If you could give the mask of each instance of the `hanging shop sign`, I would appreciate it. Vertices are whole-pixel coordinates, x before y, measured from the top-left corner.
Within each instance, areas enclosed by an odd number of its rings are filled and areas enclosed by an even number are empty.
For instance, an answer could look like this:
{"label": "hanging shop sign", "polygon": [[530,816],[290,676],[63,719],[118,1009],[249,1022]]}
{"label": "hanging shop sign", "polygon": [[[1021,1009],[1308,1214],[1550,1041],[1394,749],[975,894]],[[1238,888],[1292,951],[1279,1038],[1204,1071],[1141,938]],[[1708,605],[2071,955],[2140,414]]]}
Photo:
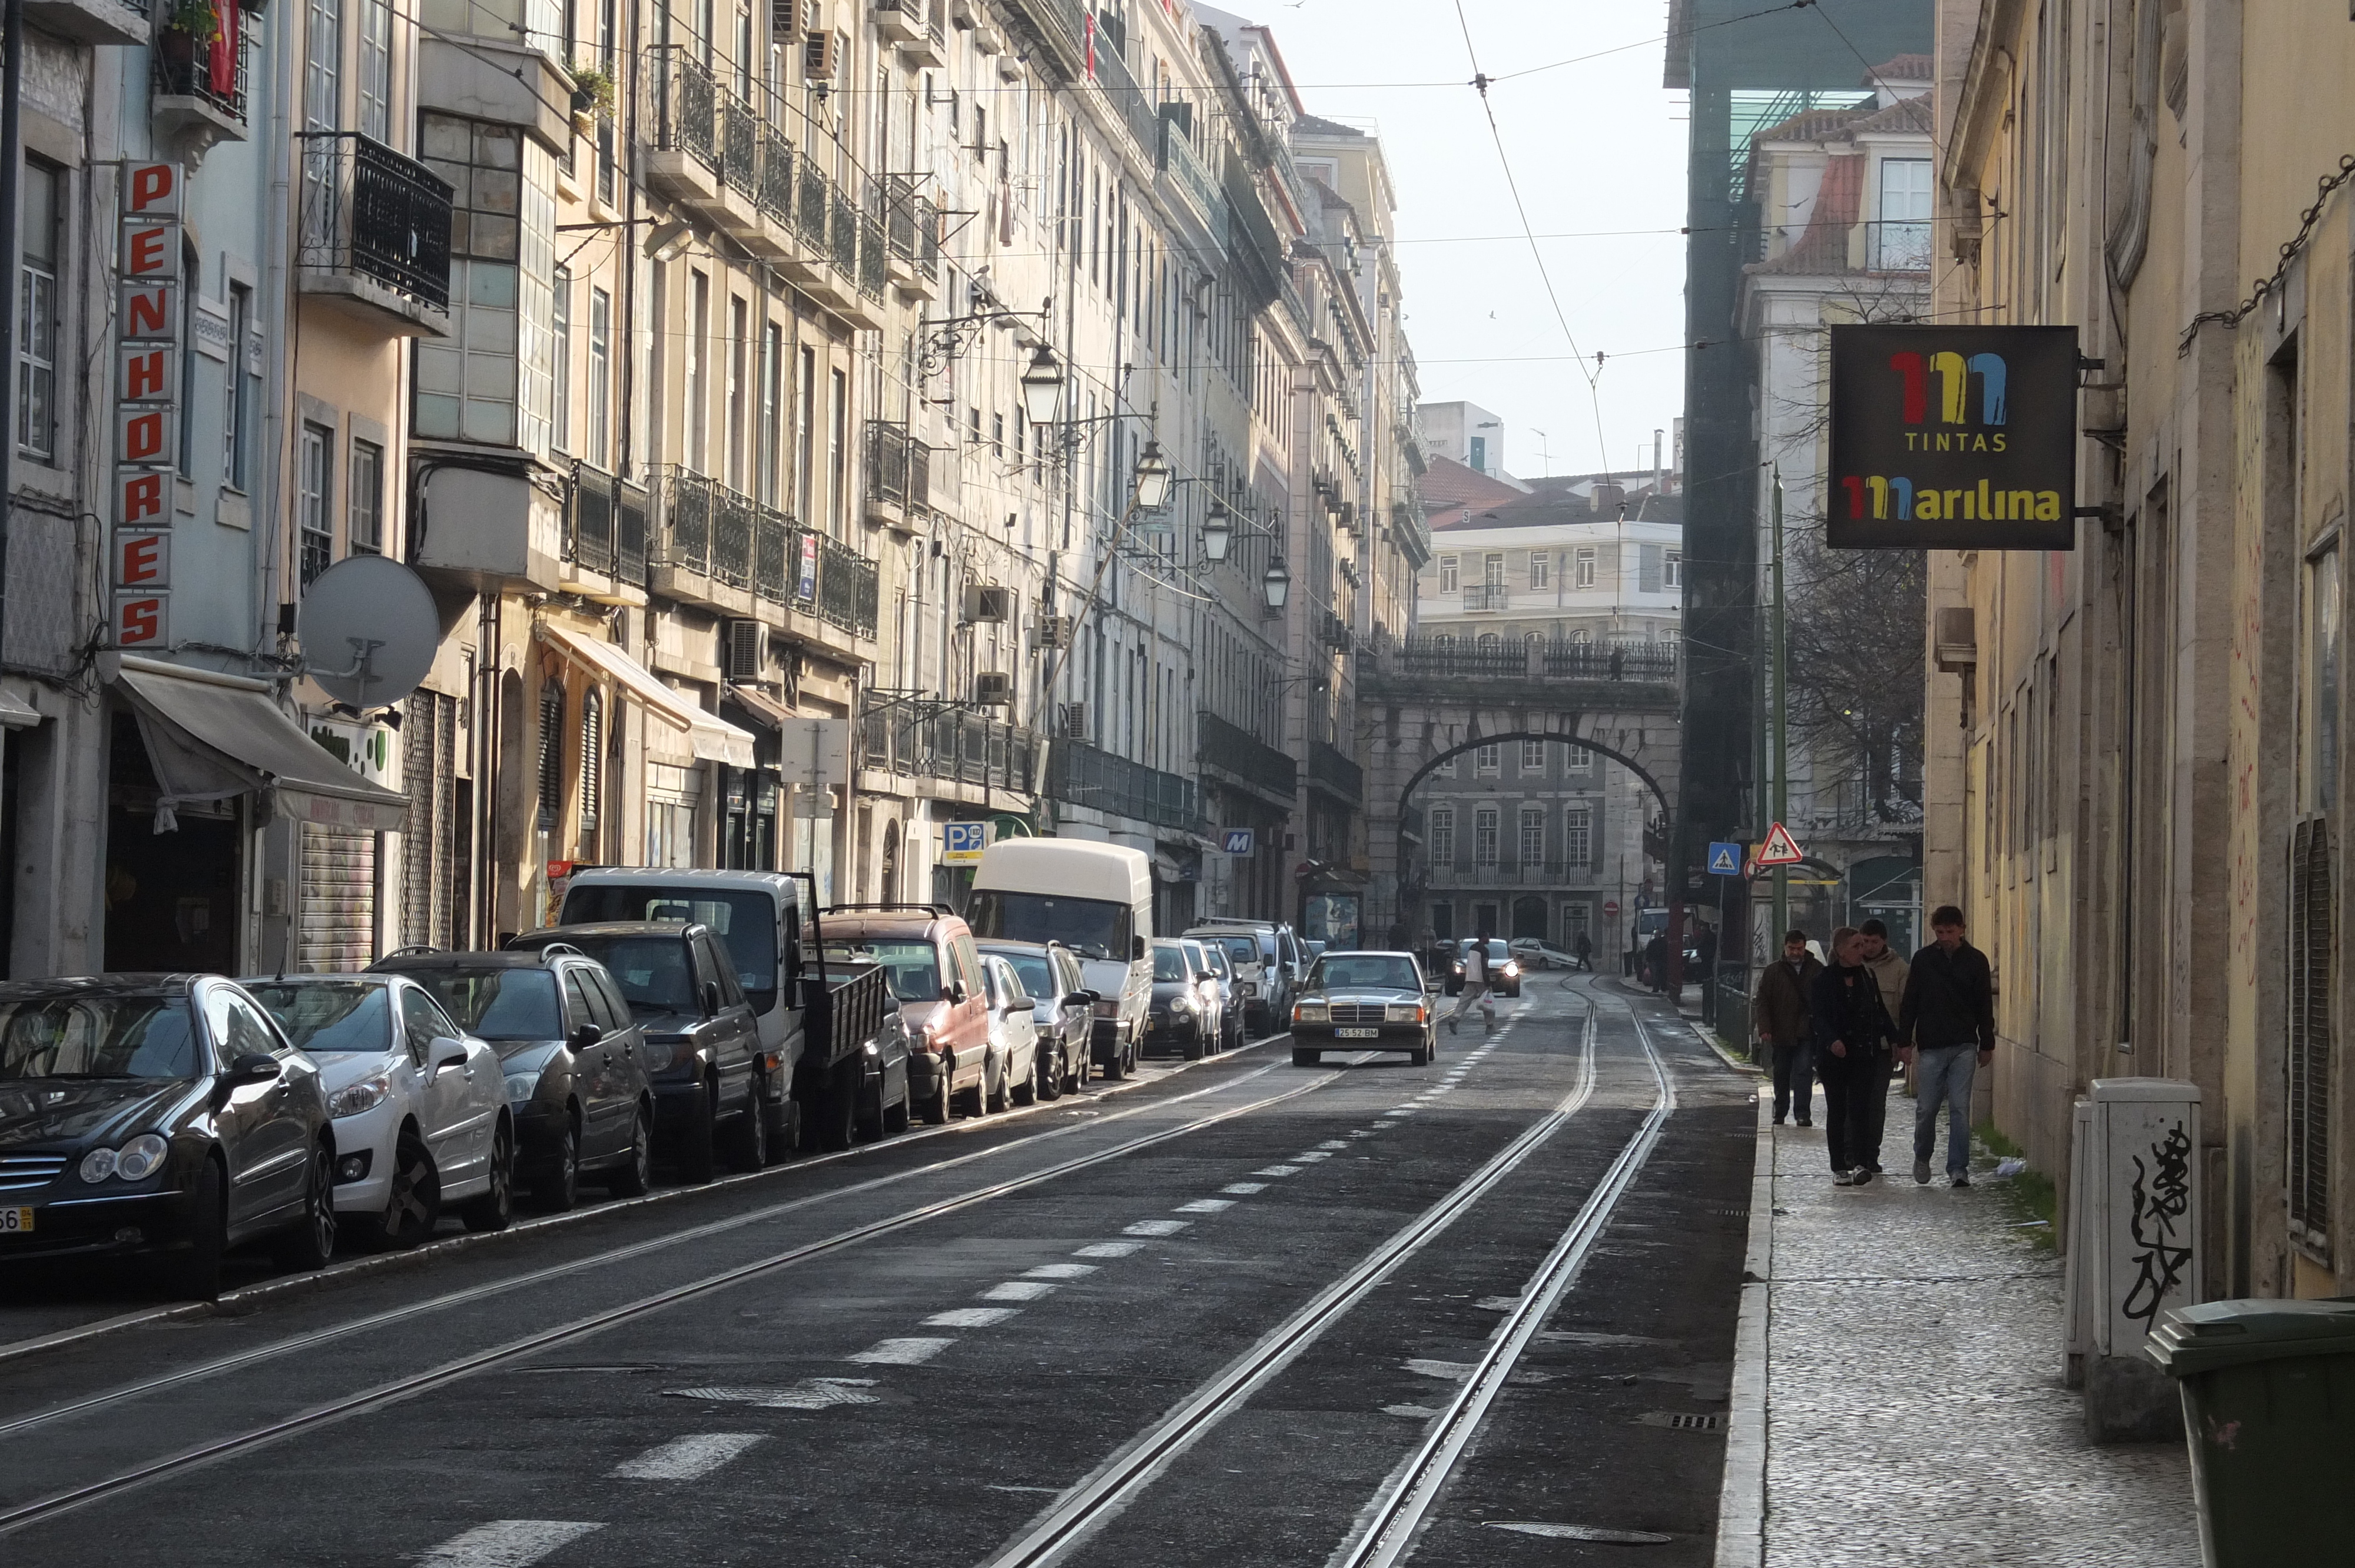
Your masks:
{"label": "hanging shop sign", "polygon": [[2073,549],[2079,358],[2076,328],[2066,326],[1844,325],[1830,328],[1830,483],[1825,500],[1828,544],[1835,548]]}
{"label": "hanging shop sign", "polygon": [[144,164],[123,168],[119,228],[114,478],[112,493],[112,641],[119,648],[169,645],[172,494],[178,449],[179,332],[184,170],[176,164]]}

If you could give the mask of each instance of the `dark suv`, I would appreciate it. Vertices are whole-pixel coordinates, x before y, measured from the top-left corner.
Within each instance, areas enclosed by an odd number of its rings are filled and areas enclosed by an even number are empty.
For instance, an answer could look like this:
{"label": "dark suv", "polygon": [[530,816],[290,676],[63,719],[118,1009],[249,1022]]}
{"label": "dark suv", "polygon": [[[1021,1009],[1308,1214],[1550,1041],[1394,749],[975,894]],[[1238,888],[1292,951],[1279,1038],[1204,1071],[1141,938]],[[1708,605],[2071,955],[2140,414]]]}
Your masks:
{"label": "dark suv", "polygon": [[739,1171],[757,1171],[768,1161],[767,1128],[762,1114],[764,1065],[757,1023],[727,951],[707,926],[693,923],[613,922],[540,929],[511,938],[506,948],[521,953],[563,944],[601,963],[614,980],[633,1020],[643,1033],[655,1107],[655,1153],[674,1162],[690,1181],[711,1181],[721,1158]]}
{"label": "dark suv", "polygon": [[463,1029],[488,1044],[499,1057],[518,1139],[517,1165],[538,1208],[558,1213],[573,1207],[582,1174],[621,1197],[646,1192],[655,1118],[649,1073],[654,1065],[643,1031],[605,966],[563,942],[555,942],[531,951],[453,952],[426,948],[403,949],[370,966],[372,970],[404,973],[428,989]]}

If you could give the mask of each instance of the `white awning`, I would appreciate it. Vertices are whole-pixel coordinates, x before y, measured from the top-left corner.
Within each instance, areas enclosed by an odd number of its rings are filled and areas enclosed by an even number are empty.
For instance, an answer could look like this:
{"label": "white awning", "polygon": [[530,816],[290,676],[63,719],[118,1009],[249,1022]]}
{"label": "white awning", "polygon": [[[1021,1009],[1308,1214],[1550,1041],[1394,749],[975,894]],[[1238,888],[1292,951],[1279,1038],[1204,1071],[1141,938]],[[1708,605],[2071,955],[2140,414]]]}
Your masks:
{"label": "white awning", "polygon": [[36,726],[43,721],[43,715],[21,698],[5,689],[0,689],[0,726],[12,729]]}
{"label": "white awning", "polygon": [[683,733],[695,758],[720,761],[733,767],[749,769],[753,764],[753,737],[748,733],[704,711],[684,694],[664,684],[649,671],[615,645],[542,620],[536,629],[542,641],[594,674],[614,681],[662,722]]}
{"label": "white awning", "polygon": [[218,800],[267,789],[278,813],[304,821],[365,831],[399,831],[405,825],[407,798],[360,777],[336,760],[276,705],[264,683],[125,654],[102,655],[101,673],[132,705],[162,790],[155,817],[158,832],[176,827],[171,809],[178,802]]}

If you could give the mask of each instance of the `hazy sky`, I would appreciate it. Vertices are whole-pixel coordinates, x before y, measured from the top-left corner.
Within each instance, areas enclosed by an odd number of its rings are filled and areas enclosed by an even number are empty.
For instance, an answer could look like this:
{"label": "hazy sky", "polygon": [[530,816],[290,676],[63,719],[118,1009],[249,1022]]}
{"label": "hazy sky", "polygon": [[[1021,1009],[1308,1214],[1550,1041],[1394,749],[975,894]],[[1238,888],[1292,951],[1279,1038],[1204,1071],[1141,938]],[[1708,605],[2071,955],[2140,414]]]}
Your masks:
{"label": "hazy sky", "polygon": [[[1225,6],[1271,26],[1309,112],[1379,130],[1396,186],[1407,321],[1424,401],[1471,400],[1501,417],[1508,471],[1524,475],[1597,470],[1602,441],[1613,467],[1649,466],[1653,429],[1668,429],[1682,409],[1685,156],[1685,95],[1661,87],[1667,0],[1461,0],[1480,69],[1493,78],[1615,48],[1620,51],[1491,84],[1488,97],[1562,316],[1558,320],[1527,240],[1484,115],[1453,0],[1310,0]],[[1609,355],[1599,376],[1600,416],[1562,329],[1564,319],[1590,370],[1597,349]],[[1632,230],[1604,238],[1541,238]]]}

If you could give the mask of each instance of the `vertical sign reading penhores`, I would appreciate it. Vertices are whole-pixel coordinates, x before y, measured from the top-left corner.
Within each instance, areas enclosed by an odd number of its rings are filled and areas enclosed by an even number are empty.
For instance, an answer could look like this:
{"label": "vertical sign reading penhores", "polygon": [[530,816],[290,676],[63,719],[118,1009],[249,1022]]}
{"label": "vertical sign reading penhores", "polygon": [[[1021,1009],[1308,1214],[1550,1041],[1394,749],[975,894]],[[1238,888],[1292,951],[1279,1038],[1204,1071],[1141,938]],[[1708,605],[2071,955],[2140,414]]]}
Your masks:
{"label": "vertical sign reading penhores", "polygon": [[2073,548],[2079,357],[2075,327],[1981,327],[1839,325],[1830,328],[1830,483],[1826,499],[1827,543],[1832,546],[2066,551]]}
{"label": "vertical sign reading penhores", "polygon": [[112,642],[119,648],[168,647],[173,486],[178,449],[179,330],[184,171],[176,164],[128,164],[123,174],[118,261],[116,458],[112,506]]}

